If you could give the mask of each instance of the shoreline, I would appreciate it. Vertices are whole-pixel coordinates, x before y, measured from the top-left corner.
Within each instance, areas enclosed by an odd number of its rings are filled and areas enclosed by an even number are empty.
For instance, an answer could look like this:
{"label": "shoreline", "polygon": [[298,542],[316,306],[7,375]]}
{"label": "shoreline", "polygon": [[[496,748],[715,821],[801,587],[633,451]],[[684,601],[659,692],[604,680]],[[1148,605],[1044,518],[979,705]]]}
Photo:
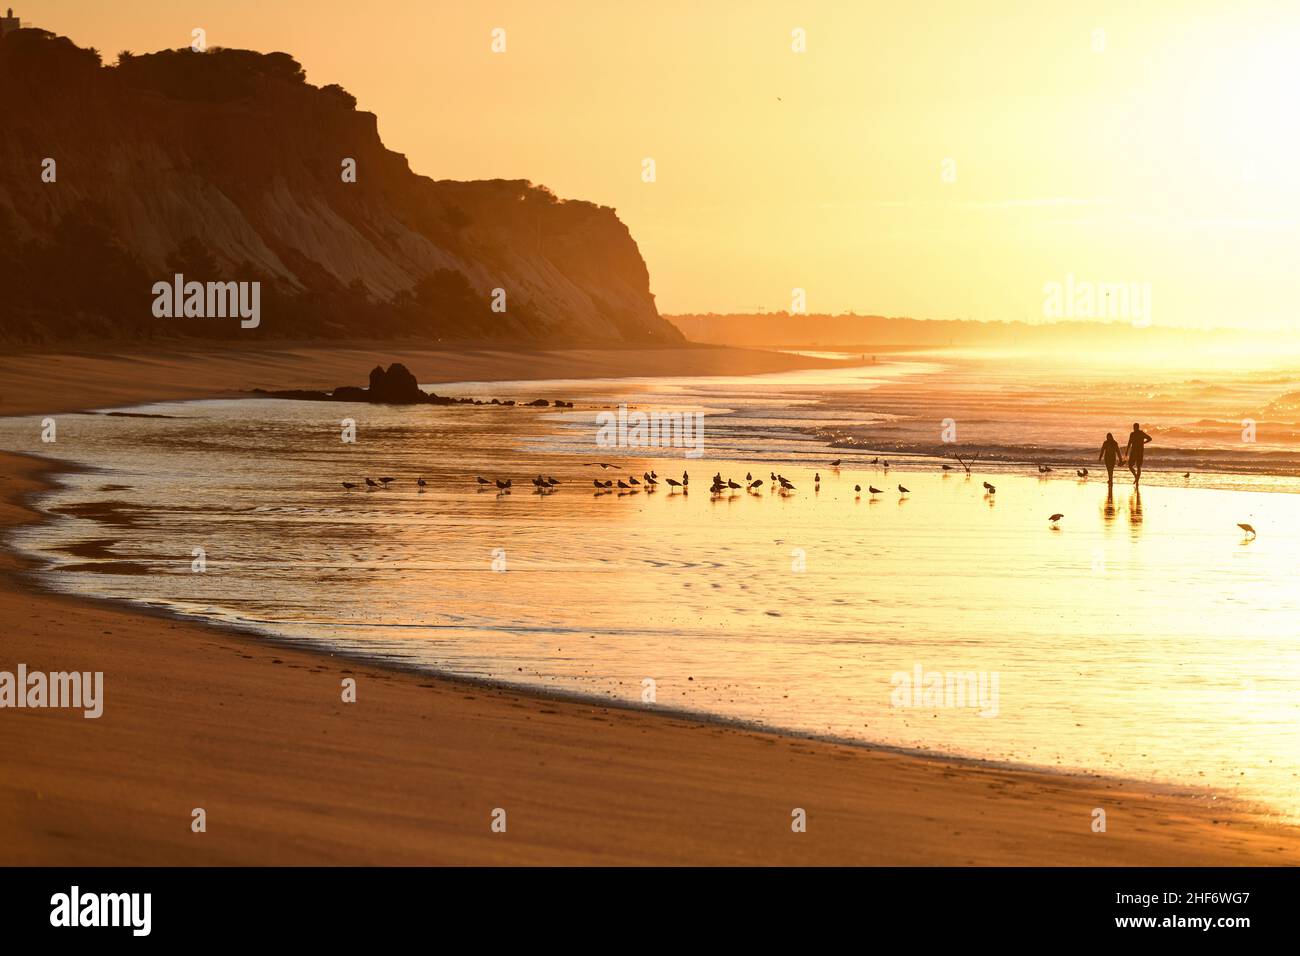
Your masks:
{"label": "shoreline", "polygon": [[705,346],[653,349],[563,349],[540,351],[483,348],[441,350],[398,343],[379,343],[369,346],[330,348],[276,344],[232,349],[177,348],[101,354],[78,352],[47,352],[5,357],[0,363],[0,417],[81,412],[172,400],[250,397],[254,389],[324,389],[363,383],[372,367],[400,362],[408,367],[423,385],[475,381],[571,379],[631,376],[704,375],[738,375],[845,366],[855,363],[761,350]]}
{"label": "shoreline", "polygon": [[[1002,865],[1006,864],[1293,865],[1300,861],[1300,828],[1274,822],[1237,803],[1171,793],[1169,786],[831,740],[699,716],[415,671],[266,639],[246,631],[32,587],[28,562],[6,549],[0,559],[0,668],[104,670],[105,717],[93,722],[71,712],[0,710],[7,742],[0,756],[0,864],[486,863]],[[0,529],[42,519],[29,503],[69,464],[0,452]],[[341,675],[358,679],[358,704],[343,705],[338,694]],[[508,834],[492,834],[489,814],[497,806],[510,812]],[[208,833],[190,833],[190,809],[202,806],[208,812]],[[794,806],[808,810],[808,833],[795,835],[789,828]],[[1094,807],[1107,809],[1108,833],[1089,830]]]}

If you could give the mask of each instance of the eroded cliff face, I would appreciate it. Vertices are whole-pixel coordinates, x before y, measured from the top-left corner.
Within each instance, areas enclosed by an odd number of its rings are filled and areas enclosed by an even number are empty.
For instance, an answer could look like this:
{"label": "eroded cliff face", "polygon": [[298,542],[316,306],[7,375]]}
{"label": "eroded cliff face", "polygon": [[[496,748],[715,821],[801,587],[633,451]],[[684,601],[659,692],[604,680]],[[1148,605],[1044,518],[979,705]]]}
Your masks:
{"label": "eroded cliff face", "polygon": [[[357,111],[352,97],[339,87],[312,87],[291,56],[229,50],[160,52],[101,66],[98,55],[45,32],[25,29],[0,40],[0,258],[0,336],[37,340],[88,334],[118,336],[192,334],[222,337],[238,333],[238,324],[160,327],[151,312],[151,286],[179,270],[195,281],[260,280],[264,286],[263,317],[254,334],[267,337],[400,335],[458,340],[512,340],[564,344],[611,342],[651,344],[681,341],[680,333],[658,315],[638,246],[612,209],[581,201],[564,201],[525,181],[440,182],[412,173],[404,156],[384,148],[374,114]],[[492,289],[505,289],[505,314],[491,311]],[[355,161],[355,182],[344,181],[346,160]]]}

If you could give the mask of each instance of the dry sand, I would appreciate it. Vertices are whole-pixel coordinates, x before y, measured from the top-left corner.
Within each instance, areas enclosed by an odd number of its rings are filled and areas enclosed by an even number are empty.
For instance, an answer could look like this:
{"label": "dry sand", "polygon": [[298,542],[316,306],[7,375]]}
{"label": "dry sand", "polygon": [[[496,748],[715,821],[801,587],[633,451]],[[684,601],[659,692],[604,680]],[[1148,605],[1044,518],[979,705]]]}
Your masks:
{"label": "dry sand", "polygon": [[[999,768],[833,744],[414,675],[274,645],[239,633],[41,592],[15,555],[0,554],[0,669],[104,671],[105,715],[90,721],[74,710],[0,710],[0,864],[1019,864],[1300,864],[1300,830],[1212,802],[1170,795],[1139,783]],[[5,361],[0,377],[5,413],[29,413],[204,394],[256,386],[291,387],[354,382],[379,359],[407,361],[423,381],[563,375],[654,372],[741,371],[787,361],[726,352],[615,353],[475,354],[315,353],[303,350],[216,355],[27,357]],[[0,454],[0,527],[37,518],[24,504],[58,466]],[[358,703],[341,703],[341,679],[358,680]],[[807,833],[791,832],[792,809],[807,810]],[[493,808],[507,810],[507,833],[491,832]],[[207,812],[207,833],[191,833],[191,810]],[[1090,831],[1095,807],[1107,810],[1107,833]]]}
{"label": "dry sand", "polygon": [[167,400],[218,397],[256,389],[331,389],[340,385],[366,385],[369,371],[376,365],[402,361],[421,383],[637,376],[740,375],[849,364],[830,360],[769,351],[705,346],[667,349],[518,351],[498,350],[432,350],[393,344],[344,348],[261,346],[207,351],[196,349],[155,349],[12,355],[0,359],[0,416],[55,413]]}

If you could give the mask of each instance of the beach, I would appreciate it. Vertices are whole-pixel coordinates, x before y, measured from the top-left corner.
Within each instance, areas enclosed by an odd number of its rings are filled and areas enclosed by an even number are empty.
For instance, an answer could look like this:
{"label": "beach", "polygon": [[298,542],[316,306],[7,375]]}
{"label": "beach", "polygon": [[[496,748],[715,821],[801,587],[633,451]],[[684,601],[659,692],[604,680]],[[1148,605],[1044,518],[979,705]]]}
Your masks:
{"label": "beach", "polygon": [[[5,553],[0,580],[1,669],[104,671],[104,717],[90,721],[74,710],[0,711],[6,738],[0,754],[0,862],[11,864],[523,864],[1236,865],[1300,863],[1300,831],[1234,803],[1117,778],[1033,770],[764,732],[747,726],[422,674],[272,643],[243,632],[40,590],[22,558]],[[774,353],[692,349],[649,353],[423,353],[291,350],[136,357],[40,356],[6,361],[0,379],[3,414],[30,414],[222,395],[248,389],[358,385],[374,363],[403,360],[426,382],[775,372],[818,362]],[[37,519],[26,503],[61,469],[54,463],[5,453],[0,459],[0,518],[7,529]],[[357,680],[357,702],[343,704],[339,688],[346,677]],[[207,832],[190,831],[195,808],[206,811]],[[1106,810],[1107,832],[1092,832],[1096,808]],[[792,832],[792,812],[806,811],[806,832]],[[506,810],[506,833],[491,829],[496,809]]]}

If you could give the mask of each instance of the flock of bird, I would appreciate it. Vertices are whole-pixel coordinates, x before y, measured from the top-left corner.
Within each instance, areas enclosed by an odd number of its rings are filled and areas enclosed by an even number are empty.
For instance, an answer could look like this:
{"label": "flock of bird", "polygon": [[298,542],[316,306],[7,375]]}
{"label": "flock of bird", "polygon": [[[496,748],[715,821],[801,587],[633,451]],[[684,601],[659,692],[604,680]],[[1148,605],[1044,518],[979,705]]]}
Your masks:
{"label": "flock of bird", "polygon": [[[684,470],[680,480],[668,477],[661,479],[654,470],[643,473],[640,478],[630,474],[626,479],[592,479],[597,496],[616,493],[620,496],[641,492],[654,493],[662,481],[669,487],[671,493],[689,493],[689,472]],[[742,490],[756,495],[766,482],[747,472],[743,483],[722,476],[719,470],[712,478],[709,490],[712,496],[734,495]],[[512,494],[512,479],[489,479],[476,474],[475,479],[480,491],[496,489],[498,496]],[[773,471],[769,473],[768,490],[784,496],[797,490],[795,485],[784,476]],[[553,477],[539,474],[530,480],[536,495],[552,494],[562,483]],[[388,489],[397,479],[389,475],[376,479],[365,477],[364,482],[368,491]],[[982,481],[986,500],[997,494],[997,488],[988,481]],[[1050,527],[1057,529],[1065,514],[1057,512],[1049,516]],[[887,474],[890,466],[887,459],[875,457],[869,463],[883,468]],[[615,466],[605,462],[586,462],[585,466],[608,470]],[[1248,523],[1237,524],[1252,539],[1258,535],[1255,529]],[[869,484],[866,491],[872,498],[885,493],[883,489]],[[362,486],[358,483],[343,481],[342,486],[348,493]],[[910,494],[910,489],[899,483],[897,489],[901,500]],[[1050,465],[1038,464],[1038,472],[1042,475],[1055,471]],[[422,493],[429,484],[424,477],[415,479],[418,488]],[[1076,475],[1081,479],[1088,479],[1089,468],[1077,468]],[[813,479],[815,492],[820,490],[821,476],[818,470]],[[844,460],[836,459],[829,462],[830,468],[838,470]],[[862,485],[854,484],[854,493],[861,496]],[[944,472],[953,471],[953,466],[946,464],[940,466]],[[1186,479],[1191,473],[1184,473]]]}

